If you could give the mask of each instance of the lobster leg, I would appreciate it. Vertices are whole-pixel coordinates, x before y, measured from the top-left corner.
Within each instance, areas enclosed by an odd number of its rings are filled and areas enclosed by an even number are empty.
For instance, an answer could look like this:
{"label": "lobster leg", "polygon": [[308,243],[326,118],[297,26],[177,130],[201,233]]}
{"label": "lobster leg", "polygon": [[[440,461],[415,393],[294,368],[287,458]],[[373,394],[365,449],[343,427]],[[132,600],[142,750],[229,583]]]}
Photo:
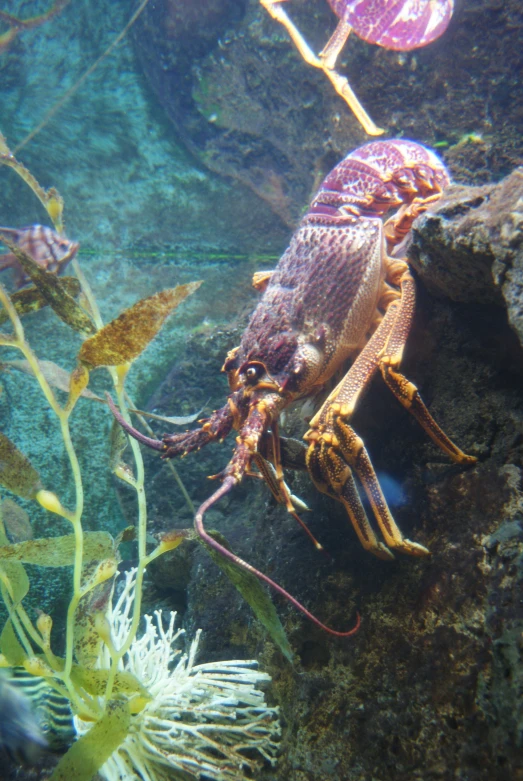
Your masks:
{"label": "lobster leg", "polygon": [[387,385],[398,399],[414,416],[437,445],[457,463],[474,463],[476,459],[463,453],[439,427],[420,398],[417,388],[398,371],[413,317],[415,304],[415,282],[407,266],[401,278],[401,297],[390,304],[379,326],[344,378],[330,395],[311,423],[305,438],[310,444],[307,456],[307,464],[313,480],[320,490],[335,497],[343,503],[359,538],[365,548],[384,559],[390,551],[378,542],[371,528],[355,488],[351,470],[355,472],[365,491],[387,546],[412,555],[425,555],[429,552],[425,547],[404,538],[396,524],[389,509],[370,459],[362,441],[348,423],[358,400],[379,367]]}
{"label": "lobster leg", "polygon": [[278,477],[275,469],[271,462],[267,461],[258,454],[254,454],[253,461],[259,470],[258,476],[262,478],[266,483],[277,502],[285,505],[287,510],[303,529],[317,550],[322,551],[323,547],[297,513],[295,508],[302,510],[310,509],[299,499],[290,493],[289,489],[285,482],[281,482]]}
{"label": "lobster leg", "polygon": [[322,70],[331,82],[338,94],[343,98],[366,132],[370,135],[381,135],[384,131],[376,126],[359,101],[346,78],[335,70],[335,62],[345,43],[350,33],[351,27],[341,20],[319,58],[313,51],[281,5],[284,0],[260,0],[262,6],[266,9],[270,16],[281,24],[286,30],[305,62],[314,67]]}
{"label": "lobster leg", "polygon": [[473,464],[478,460],[474,457],[466,454],[452,442],[439,426],[430,413],[421,398],[417,387],[398,371],[413,315],[415,304],[415,281],[407,268],[401,280],[402,296],[401,305],[403,316],[397,318],[391,330],[384,353],[379,360],[379,367],[385,382],[401,404],[412,414],[436,445],[456,463],[467,464]]}
{"label": "lobster leg", "polygon": [[309,449],[308,460],[309,470],[316,487],[324,493],[340,501],[344,506],[360,541],[364,549],[383,559],[390,559],[394,556],[383,543],[379,542],[370,524],[364,508],[361,502],[350,467],[337,447],[333,447],[323,440]]}
{"label": "lobster leg", "polygon": [[[295,505],[299,500],[292,496],[284,479],[280,446],[281,442],[278,423],[275,420],[272,424],[271,439],[271,443],[272,463],[267,461],[258,454],[256,454],[255,461],[272,493],[277,502],[285,505],[287,511],[299,524],[312,541],[317,550],[323,550],[323,546],[316,539],[312,533],[296,512]],[[301,501],[301,509],[308,509]]]}
{"label": "lobster leg", "polygon": [[392,254],[399,244],[404,240],[411,230],[415,219],[425,212],[430,206],[438,201],[441,197],[441,191],[424,198],[415,198],[410,204],[405,204],[390,218],[385,223],[383,227],[384,235],[386,240],[388,253]]}
{"label": "lobster leg", "polygon": [[[346,422],[352,414],[359,398],[378,368],[380,354],[385,350],[388,338],[396,320],[401,314],[401,301],[397,300],[391,303],[376,331],[343,379],[330,395],[320,410],[311,421],[305,440],[310,443],[307,455],[307,465],[312,478],[319,490],[343,502],[356,532],[364,548],[380,558],[393,558],[388,546],[416,555],[423,555],[429,552],[423,547],[404,539],[390,512],[369,458],[362,442]],[[370,524],[358,494],[352,474],[353,469],[356,473],[366,492],[387,545],[379,542]]]}
{"label": "lobster leg", "polygon": [[[387,546],[410,555],[420,556],[429,555],[428,548],[404,538],[393,517],[383,494],[377,477],[363,442],[341,416],[336,416],[333,428],[336,436],[339,452],[344,462],[354,469],[365,491]],[[369,549],[376,555],[382,558],[381,550]]]}
{"label": "lobster leg", "polygon": [[378,369],[380,354],[384,351],[401,303],[401,299],[397,299],[391,303],[373,335],[359,354],[348,372],[330,394],[320,409],[310,421],[310,428],[304,439],[310,442],[317,440],[319,434],[328,433],[332,420],[333,414],[340,414],[345,418],[349,418],[352,414],[361,395]]}

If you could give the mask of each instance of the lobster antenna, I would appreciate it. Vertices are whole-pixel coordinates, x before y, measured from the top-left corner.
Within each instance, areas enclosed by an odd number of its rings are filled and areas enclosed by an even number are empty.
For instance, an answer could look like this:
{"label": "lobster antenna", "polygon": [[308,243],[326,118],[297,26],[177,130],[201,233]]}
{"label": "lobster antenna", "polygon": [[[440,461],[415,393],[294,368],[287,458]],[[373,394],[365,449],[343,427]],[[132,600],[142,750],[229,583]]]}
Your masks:
{"label": "lobster antenna", "polygon": [[166,447],[162,441],[146,436],[128,423],[123,417],[115,405],[109,393],[107,391],[105,395],[107,403],[115,419],[127,433],[139,442],[151,448],[160,452],[165,451]]}
{"label": "lobster antenna", "polygon": [[194,523],[196,531],[202,540],[220,555],[228,559],[233,563],[254,575],[260,580],[268,585],[288,601],[318,627],[329,634],[339,637],[349,637],[353,635],[359,630],[361,621],[358,612],[356,623],[352,629],[345,632],[337,631],[325,625],[309,611],[288,592],[269,577],[230,551],[215,540],[206,530],[203,523],[203,517],[206,511],[233,488],[237,484],[237,480],[232,476],[227,476],[218,490],[200,506],[195,516]]}
{"label": "lobster antenna", "polygon": [[[325,625],[318,619],[287,591],[269,577],[230,551],[215,540],[206,530],[203,523],[203,517],[206,511],[233,488],[239,481],[229,474],[223,481],[222,485],[201,505],[196,513],[194,520],[195,529],[201,539],[220,555],[228,559],[236,565],[256,576],[260,581],[264,582],[282,596],[319,628],[327,633],[337,637],[349,637],[353,635],[359,630],[361,621],[358,612],[356,623],[352,629],[345,632],[336,631]],[[111,411],[117,421],[127,433],[143,444],[160,452],[165,450],[165,445],[161,441],[146,436],[130,425],[122,416],[116,407],[110,395],[106,393],[106,400]]]}

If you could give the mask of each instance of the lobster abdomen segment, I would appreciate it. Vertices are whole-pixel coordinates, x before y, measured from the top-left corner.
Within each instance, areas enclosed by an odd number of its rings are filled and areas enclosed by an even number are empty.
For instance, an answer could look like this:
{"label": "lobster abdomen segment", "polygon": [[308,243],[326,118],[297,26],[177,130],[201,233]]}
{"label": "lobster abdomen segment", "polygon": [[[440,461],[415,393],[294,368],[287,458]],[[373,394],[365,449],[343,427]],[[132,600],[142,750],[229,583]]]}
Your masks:
{"label": "lobster abdomen segment", "polygon": [[406,51],[422,47],[438,38],[446,29],[453,14],[454,4],[453,0],[328,0],[329,4],[338,17],[349,24],[358,36],[368,42],[377,44],[388,49]]}
{"label": "lobster abdomen segment", "polygon": [[383,216],[391,209],[411,202],[415,197],[426,198],[439,193],[451,182],[445,166],[430,149],[414,142],[402,140],[370,142],[350,153],[324,179],[304,219],[317,214],[325,214],[335,220],[346,212],[358,217]]}

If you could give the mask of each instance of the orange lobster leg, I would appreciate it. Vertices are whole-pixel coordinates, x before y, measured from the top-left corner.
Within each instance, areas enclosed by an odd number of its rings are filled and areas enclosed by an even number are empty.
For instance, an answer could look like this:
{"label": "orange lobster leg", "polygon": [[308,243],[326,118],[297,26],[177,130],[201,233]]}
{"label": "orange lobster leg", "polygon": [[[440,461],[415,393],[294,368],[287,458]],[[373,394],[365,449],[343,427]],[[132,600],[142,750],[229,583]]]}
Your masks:
{"label": "orange lobster leg", "polygon": [[[347,509],[350,519],[363,546],[381,558],[390,555],[389,547],[413,555],[425,555],[429,553],[425,547],[404,538],[393,518],[365,447],[348,422],[359,398],[375,372],[379,368],[388,386],[401,403],[406,407],[438,446],[456,462],[467,464],[474,463],[477,459],[462,452],[439,427],[420,398],[417,388],[398,371],[413,317],[415,304],[415,282],[407,267],[401,280],[401,299],[391,302],[381,323],[344,378],[330,395],[311,423],[305,438],[310,444],[307,456],[307,463],[313,479],[319,489],[341,501]],[[386,545],[379,543],[372,530],[354,485],[352,469],[357,476],[367,496]]]}
{"label": "orange lobster leg", "polygon": [[412,414],[437,446],[455,462],[463,464],[473,464],[478,460],[474,457],[467,455],[450,440],[431,415],[421,398],[417,387],[399,371],[404,349],[414,314],[416,293],[415,282],[409,270],[404,273],[401,283],[401,289],[402,293],[400,314],[395,320],[388,338],[385,352],[379,359],[379,368],[387,385],[401,404]]}
{"label": "orange lobster leg", "polygon": [[394,557],[387,547],[378,540],[370,524],[360,499],[358,491],[350,468],[340,453],[339,448],[330,446],[327,441],[320,440],[309,448],[307,459],[308,467],[313,480],[318,489],[343,503],[359,539],[364,549],[383,559],[389,559]]}

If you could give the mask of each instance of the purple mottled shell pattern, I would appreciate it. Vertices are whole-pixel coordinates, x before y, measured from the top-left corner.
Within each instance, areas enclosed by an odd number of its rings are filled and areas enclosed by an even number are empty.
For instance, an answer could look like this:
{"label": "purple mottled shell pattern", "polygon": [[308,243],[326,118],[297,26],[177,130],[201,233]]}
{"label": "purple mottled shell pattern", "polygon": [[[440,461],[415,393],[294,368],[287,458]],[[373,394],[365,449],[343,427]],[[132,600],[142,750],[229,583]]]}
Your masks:
{"label": "purple mottled shell pattern", "polygon": [[364,341],[374,315],[382,277],[382,215],[418,197],[424,198],[440,192],[449,182],[448,173],[436,154],[422,145],[403,139],[371,142],[353,151],[332,170],[324,180],[288,247],[271,276],[267,287],[244,332],[235,361],[236,366],[251,361],[263,363],[271,376],[290,392],[301,392],[302,388],[310,390],[306,352],[321,342],[322,376],[327,376]]}
{"label": "purple mottled shell pattern", "polygon": [[443,163],[433,151],[420,144],[403,139],[369,142],[350,153],[328,174],[321,184],[304,220],[309,220],[316,215],[330,215],[332,219],[343,219],[343,214],[347,212],[361,216],[384,216],[390,208],[412,200],[414,193],[422,197],[427,197],[444,189],[450,182],[450,177]]}
{"label": "purple mottled shell pattern", "polygon": [[[346,217],[343,224],[304,223],[298,228],[272,276],[270,282],[243,335],[238,355],[238,362],[259,361],[263,363],[272,377],[292,391],[297,390],[303,379],[302,373],[295,370],[302,365],[301,357],[304,343],[313,342],[318,331],[324,334],[323,350],[325,366],[340,358],[340,339],[344,339],[344,358],[348,356],[362,340],[369,327],[369,312],[373,316],[381,274],[381,224],[378,219],[362,220]],[[351,338],[345,337],[346,330]]]}
{"label": "purple mottled shell pattern", "polygon": [[328,0],[329,4],[338,17],[349,24],[357,35],[364,40],[392,50],[405,51],[425,46],[438,38],[446,29],[454,11],[454,0]]}

